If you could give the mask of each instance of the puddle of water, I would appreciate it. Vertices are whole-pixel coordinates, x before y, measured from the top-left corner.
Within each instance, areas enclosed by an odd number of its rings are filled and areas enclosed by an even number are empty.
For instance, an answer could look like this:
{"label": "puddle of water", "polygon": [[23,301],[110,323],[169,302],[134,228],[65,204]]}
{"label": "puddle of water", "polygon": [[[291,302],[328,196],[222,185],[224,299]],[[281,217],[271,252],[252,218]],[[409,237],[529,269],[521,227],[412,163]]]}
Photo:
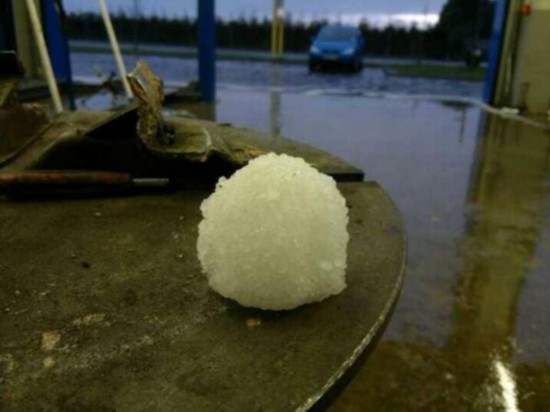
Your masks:
{"label": "puddle of water", "polygon": [[[368,92],[451,95],[477,97],[481,96],[483,84],[478,82],[442,79],[408,78],[387,76],[382,68],[367,68],[357,75],[343,74],[309,74],[306,64],[279,65],[263,62],[217,61],[217,84],[224,86],[254,88],[264,91],[268,89],[279,88],[286,91],[311,92],[330,89],[343,91],[347,93]],[[133,68],[141,57],[150,65],[154,72],[161,76],[168,83],[176,82],[183,84],[198,78],[197,63],[195,59],[155,56],[135,56],[131,55],[124,58],[127,69]],[[100,78],[118,72],[111,54],[71,53],[71,60],[75,76]]]}
{"label": "puddle of water", "polygon": [[335,406],[335,410],[369,410],[383,404],[390,410],[432,409],[467,410],[515,410],[540,410],[539,406],[550,404],[550,396],[544,388],[550,383],[550,307],[546,293],[550,286],[550,234],[548,223],[548,179],[550,175],[550,133],[543,129],[485,114],[476,106],[407,99],[378,99],[321,93],[317,95],[221,89],[216,120],[246,126],[276,135],[281,134],[325,149],[364,169],[366,178],[379,181],[393,197],[405,217],[410,249],[407,281],[393,320],[379,347],[358,377]]}

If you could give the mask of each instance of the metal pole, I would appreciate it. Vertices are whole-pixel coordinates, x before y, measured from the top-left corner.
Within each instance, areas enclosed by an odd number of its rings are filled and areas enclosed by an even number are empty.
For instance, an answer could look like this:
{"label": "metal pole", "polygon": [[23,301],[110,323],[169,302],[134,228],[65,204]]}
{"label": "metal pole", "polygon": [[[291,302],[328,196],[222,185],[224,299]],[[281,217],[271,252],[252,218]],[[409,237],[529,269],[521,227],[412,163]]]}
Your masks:
{"label": "metal pole", "polygon": [[26,0],[26,4],[29,14],[34,35],[38,48],[42,67],[45,75],[52,100],[55,112],[59,113],[63,112],[63,107],[60,95],[54,75],[49,55],[48,54],[43,31],[34,0]]}
{"label": "metal pole", "polygon": [[277,14],[278,6],[278,0],[273,0],[272,20],[271,25],[271,53],[273,58],[277,56],[277,28],[278,18]]}
{"label": "metal pole", "polygon": [[278,57],[282,57],[284,50],[284,18],[283,13],[284,13],[282,9],[279,9],[278,34]]}
{"label": "metal pole", "polygon": [[215,82],[216,78],[215,67],[215,61],[216,57],[215,53],[216,45],[215,16],[215,0],[197,0],[198,6],[198,29],[199,51],[198,55],[199,59],[199,80],[201,95],[204,102],[215,102]]}
{"label": "metal pole", "polygon": [[485,83],[483,93],[483,102],[490,104],[501,105],[504,101],[505,92],[504,83],[506,63],[505,55],[508,50],[505,49],[506,43],[506,37],[507,29],[506,25],[509,18],[509,11],[512,3],[511,0],[497,0],[495,7],[495,12],[492,30],[490,47],[488,53],[488,67],[486,72]]}
{"label": "metal pole", "polygon": [[104,23],[111,45],[113,53],[115,60],[124,89],[128,98],[132,98],[133,96],[131,89],[126,76],[126,71],[116,36],[115,32],[113,28],[112,24],[105,0],[99,0],[100,7],[101,13]]}
{"label": "metal pole", "polygon": [[69,100],[69,104],[71,111],[76,108],[73,84],[69,47],[67,39],[63,30],[63,26],[65,14],[60,1],[50,0],[41,0],[45,37],[52,63],[53,72],[57,79],[65,80],[65,86],[66,94]]}

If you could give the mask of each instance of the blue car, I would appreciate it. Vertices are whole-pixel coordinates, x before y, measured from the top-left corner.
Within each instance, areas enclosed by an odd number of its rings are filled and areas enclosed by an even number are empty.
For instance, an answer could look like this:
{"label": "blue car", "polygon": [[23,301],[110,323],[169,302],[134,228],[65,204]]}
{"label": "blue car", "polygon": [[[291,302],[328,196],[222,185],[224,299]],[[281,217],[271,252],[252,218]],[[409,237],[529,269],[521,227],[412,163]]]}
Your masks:
{"label": "blue car", "polygon": [[317,36],[313,38],[311,47],[309,53],[309,71],[314,72],[326,67],[345,67],[355,71],[360,71],[363,67],[362,55],[365,43],[360,31],[357,27],[335,24],[330,24],[322,27]]}

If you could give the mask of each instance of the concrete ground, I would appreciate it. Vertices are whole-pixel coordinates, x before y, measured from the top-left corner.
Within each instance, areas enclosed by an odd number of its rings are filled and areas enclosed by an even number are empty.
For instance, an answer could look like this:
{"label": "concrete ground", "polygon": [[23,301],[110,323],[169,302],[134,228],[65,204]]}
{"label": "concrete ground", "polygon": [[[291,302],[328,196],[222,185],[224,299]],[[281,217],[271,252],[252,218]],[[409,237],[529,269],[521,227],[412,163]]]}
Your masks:
{"label": "concrete ground", "polygon": [[550,309],[547,293],[550,288],[549,178],[550,174],[550,131],[520,122],[488,115],[476,106],[421,98],[388,96],[375,98],[322,92],[315,94],[221,89],[215,116],[219,120],[271,132],[275,139],[281,134],[325,149],[364,169],[367,179],[377,180],[393,197],[405,218],[409,239],[409,258],[407,279],[396,313],[383,339],[360,373],[334,405],[332,411],[399,410],[542,411],[550,405]]}

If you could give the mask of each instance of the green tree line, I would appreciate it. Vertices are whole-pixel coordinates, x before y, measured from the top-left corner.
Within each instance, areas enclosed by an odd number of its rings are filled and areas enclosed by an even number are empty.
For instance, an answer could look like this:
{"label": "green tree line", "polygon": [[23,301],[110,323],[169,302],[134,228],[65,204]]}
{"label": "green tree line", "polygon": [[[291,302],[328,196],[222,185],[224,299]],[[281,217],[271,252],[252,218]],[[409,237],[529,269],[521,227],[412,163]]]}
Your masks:
{"label": "green tree line", "polygon": [[[474,41],[489,37],[494,4],[491,0],[450,0],[443,10],[439,24],[427,30],[420,30],[414,26],[390,25],[384,28],[371,27],[366,19],[359,25],[367,43],[365,51],[367,55],[382,56],[409,57],[413,56],[444,59],[449,58],[455,59],[464,57],[465,48]],[[113,24],[120,40],[125,42],[169,44],[188,46],[197,46],[197,20],[187,17],[181,19],[155,16],[137,18],[121,13],[112,15]],[[217,46],[222,48],[270,50],[271,23],[268,19],[241,18],[233,21],[217,20]],[[85,13],[67,15],[66,29],[70,39],[106,40],[106,33],[99,14]],[[289,19],[285,24],[285,51],[302,52],[309,50],[311,39],[326,21],[317,21],[306,23]]]}

